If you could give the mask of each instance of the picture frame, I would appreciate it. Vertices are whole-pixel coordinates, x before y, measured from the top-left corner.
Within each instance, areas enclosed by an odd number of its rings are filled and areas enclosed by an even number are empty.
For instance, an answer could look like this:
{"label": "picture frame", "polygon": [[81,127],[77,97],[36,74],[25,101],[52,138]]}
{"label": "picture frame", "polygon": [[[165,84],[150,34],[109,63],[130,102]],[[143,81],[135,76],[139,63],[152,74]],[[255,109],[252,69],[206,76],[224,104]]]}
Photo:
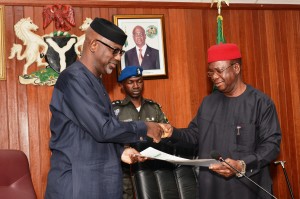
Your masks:
{"label": "picture frame", "polygon": [[5,56],[6,56],[5,51],[5,32],[4,15],[4,6],[2,5],[0,5],[0,80],[6,80],[6,73]]}
{"label": "picture frame", "polygon": [[[167,67],[167,60],[165,42],[164,19],[164,15],[113,15],[113,22],[125,32],[128,36],[122,50],[125,50],[125,54],[121,58],[121,62],[117,68],[118,76],[122,70],[127,66],[139,66],[143,68],[143,75],[144,79],[155,79],[168,78]],[[143,47],[141,52],[139,52],[142,45]]]}

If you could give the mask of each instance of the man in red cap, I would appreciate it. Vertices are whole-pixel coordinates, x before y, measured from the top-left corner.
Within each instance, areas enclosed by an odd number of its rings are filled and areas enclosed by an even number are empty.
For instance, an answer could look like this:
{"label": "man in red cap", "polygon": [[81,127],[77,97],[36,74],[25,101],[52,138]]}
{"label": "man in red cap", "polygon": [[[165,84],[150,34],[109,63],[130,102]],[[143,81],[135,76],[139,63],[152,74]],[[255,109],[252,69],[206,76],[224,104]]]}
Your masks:
{"label": "man in red cap", "polygon": [[[185,129],[170,128],[169,136],[174,139],[189,143],[198,144],[199,148],[198,154],[199,158],[205,159],[210,158],[210,154],[217,154],[216,160],[223,157],[227,163],[213,164],[208,168],[200,167],[198,185],[198,197],[202,199],[222,199],[226,198],[231,199],[248,199],[271,198],[272,188],[272,181],[269,170],[270,163],[276,158],[280,151],[281,131],[274,103],[267,95],[247,84],[243,82],[241,73],[242,69],[242,60],[239,48],[234,44],[222,44],[213,46],[208,49],[208,76],[215,86],[218,89],[204,99],[195,117]],[[243,176],[246,175],[266,190],[260,188]],[[236,168],[240,173],[231,168],[228,164]],[[217,150],[218,152],[210,153]]]}

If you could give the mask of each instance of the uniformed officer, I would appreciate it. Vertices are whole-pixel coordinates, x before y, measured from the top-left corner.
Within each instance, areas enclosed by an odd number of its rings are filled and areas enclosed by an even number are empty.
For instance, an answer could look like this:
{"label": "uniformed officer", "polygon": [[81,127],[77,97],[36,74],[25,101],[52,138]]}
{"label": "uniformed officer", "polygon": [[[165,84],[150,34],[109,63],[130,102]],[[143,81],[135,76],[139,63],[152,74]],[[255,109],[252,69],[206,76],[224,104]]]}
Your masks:
{"label": "uniformed officer", "polygon": [[137,120],[150,121],[162,123],[168,123],[167,119],[161,109],[160,105],[152,100],[143,98],[142,94],[144,86],[144,82],[143,80],[142,73],[143,69],[141,67],[133,66],[127,66],[121,73],[118,79],[120,85],[126,96],[124,100],[117,100],[113,102],[114,112],[118,119],[122,121],[135,121]]}
{"label": "uniformed officer", "polygon": [[[122,90],[126,95],[125,99],[113,101],[112,103],[115,114],[120,121],[126,122],[139,120],[156,122],[163,123],[169,123],[165,115],[162,111],[160,105],[152,100],[143,98],[142,94],[144,87],[144,83],[142,75],[143,68],[136,66],[126,66],[121,72],[120,76],[118,77],[118,81],[120,85]],[[123,199],[132,199],[134,198],[132,182],[130,176],[130,172],[129,165],[123,165]],[[141,138],[141,142],[131,146],[140,150],[150,145],[156,145],[146,137],[145,138]]]}

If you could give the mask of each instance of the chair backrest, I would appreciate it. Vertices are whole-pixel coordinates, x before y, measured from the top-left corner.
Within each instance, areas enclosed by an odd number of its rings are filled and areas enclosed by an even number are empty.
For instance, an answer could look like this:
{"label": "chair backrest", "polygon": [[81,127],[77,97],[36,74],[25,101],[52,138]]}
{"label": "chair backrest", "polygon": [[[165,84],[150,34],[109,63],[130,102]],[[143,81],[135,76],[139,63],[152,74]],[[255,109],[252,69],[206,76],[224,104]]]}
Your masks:
{"label": "chair backrest", "polygon": [[[132,176],[135,193],[137,199],[195,199],[197,192],[197,173],[194,167],[190,166],[185,166],[175,165],[164,161],[154,160],[148,160],[144,162],[132,165]],[[140,143],[135,146],[139,152],[150,146],[157,149],[167,153],[185,158],[194,159],[197,153],[195,146],[174,144],[170,142],[166,143],[162,142],[158,144],[149,142],[145,143]]]}
{"label": "chair backrest", "polygon": [[36,199],[36,195],[33,186],[29,168],[28,160],[26,155],[21,151],[17,150],[13,150],[1,149],[0,152],[0,198],[7,199]]}

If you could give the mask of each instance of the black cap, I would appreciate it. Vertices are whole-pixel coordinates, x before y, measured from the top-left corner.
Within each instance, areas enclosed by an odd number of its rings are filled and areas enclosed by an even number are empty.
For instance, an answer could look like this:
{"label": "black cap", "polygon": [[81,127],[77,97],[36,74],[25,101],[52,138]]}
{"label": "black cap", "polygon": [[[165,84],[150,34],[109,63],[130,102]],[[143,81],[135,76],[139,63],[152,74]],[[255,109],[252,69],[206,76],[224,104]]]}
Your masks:
{"label": "black cap", "polygon": [[127,36],[124,31],[117,26],[111,22],[105,19],[101,18],[95,18],[90,25],[91,28],[96,32],[106,38],[114,42],[123,46],[127,38]]}

